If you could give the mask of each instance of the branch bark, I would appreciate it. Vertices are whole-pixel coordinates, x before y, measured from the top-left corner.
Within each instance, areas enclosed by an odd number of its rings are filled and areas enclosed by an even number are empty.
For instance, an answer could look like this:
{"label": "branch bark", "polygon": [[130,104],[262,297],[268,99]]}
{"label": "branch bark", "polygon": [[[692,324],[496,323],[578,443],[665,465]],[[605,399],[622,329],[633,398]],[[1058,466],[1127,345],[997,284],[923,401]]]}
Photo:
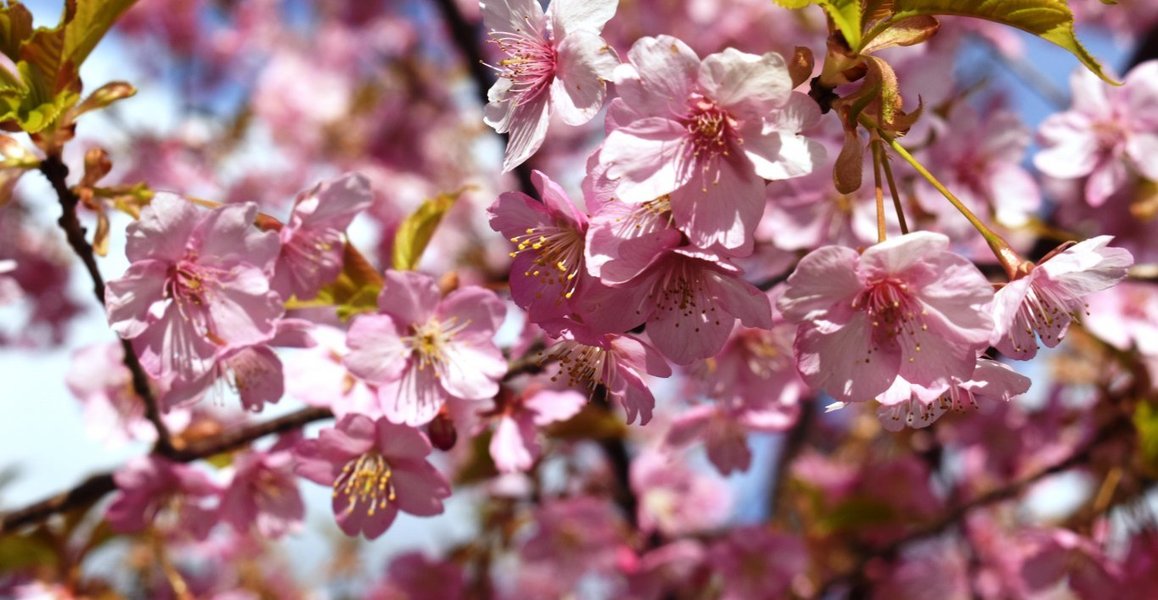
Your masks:
{"label": "branch bark", "polygon": [[[105,283],[96,261],[94,249],[86,237],[86,230],[79,220],[76,213],[80,200],[67,184],[69,169],[63,162],[59,154],[50,154],[40,165],[39,170],[48,180],[55,191],[62,210],[58,223],[64,232],[69,245],[81,260],[93,283],[93,292],[103,308],[105,304]],[[161,418],[157,400],[150,387],[148,378],[129,340],[120,339],[124,364],[131,374],[132,388],[145,405],[145,416],[156,429],[158,436],[154,452],[170,457],[175,451],[169,432]]]}

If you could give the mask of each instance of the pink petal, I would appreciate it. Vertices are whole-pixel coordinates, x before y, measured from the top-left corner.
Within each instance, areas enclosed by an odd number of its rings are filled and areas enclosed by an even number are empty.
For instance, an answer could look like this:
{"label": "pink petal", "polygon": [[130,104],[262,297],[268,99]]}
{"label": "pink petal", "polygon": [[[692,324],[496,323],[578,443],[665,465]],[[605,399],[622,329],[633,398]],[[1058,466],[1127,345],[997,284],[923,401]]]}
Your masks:
{"label": "pink petal", "polygon": [[343,361],[351,373],[373,384],[381,384],[399,379],[408,367],[411,351],[401,342],[400,333],[393,318],[386,315],[360,315],[353,320],[348,333],[347,341],[350,351]]}
{"label": "pink petal", "polygon": [[110,327],[123,338],[133,338],[142,334],[149,325],[149,312],[153,304],[163,299],[165,285],[168,281],[168,263],[158,260],[145,259],[132,263],[122,277],[108,282],[105,291],[106,308]]}
{"label": "pink petal", "polygon": [[134,263],[149,258],[175,262],[184,256],[187,242],[201,217],[200,210],[190,202],[174,194],[166,193],[158,193],[146,208],[142,209],[140,218],[129,225],[127,229],[126,254],[129,260]]}
{"label": "pink petal", "polygon": [[837,305],[829,313],[827,320],[837,326],[827,333],[822,333],[821,329],[809,323],[800,326],[794,344],[794,350],[800,375],[812,388],[826,390],[835,400],[849,402],[870,400],[885,391],[893,382],[900,366],[901,354],[892,352],[870,352],[871,328],[866,315],[859,311],[854,312],[846,305]]}
{"label": "pink petal", "polygon": [[606,42],[595,33],[581,32],[569,34],[557,48],[557,69],[555,79],[552,83],[550,93],[553,106],[560,118],[569,125],[575,126],[585,124],[597,114],[602,107],[606,90],[605,80],[618,63],[615,53]]}
{"label": "pink petal", "polygon": [[544,426],[551,423],[565,421],[578,413],[587,404],[587,398],[575,390],[541,390],[524,399],[524,406],[534,413],[533,421],[536,426]]}
{"label": "pink petal", "polygon": [[553,33],[556,39],[561,39],[582,31],[594,33],[599,33],[616,12],[618,0],[551,0],[548,10],[548,15],[551,21]]}
{"label": "pink petal", "polygon": [[437,285],[431,276],[412,271],[401,271],[387,270],[384,276],[384,283],[378,299],[378,304],[380,311],[396,318],[399,326],[404,327],[423,324],[429,321],[441,299]]}
{"label": "pink petal", "polygon": [[509,138],[503,165],[503,173],[508,172],[531,157],[542,146],[549,123],[549,94],[543,92],[539,97],[524,104],[519,105],[512,110],[509,121]]}
{"label": "pink petal", "polygon": [[617,192],[619,199],[628,203],[640,203],[650,201],[672,192],[687,182],[691,176],[691,171],[680,168],[685,151],[687,130],[677,122],[664,117],[647,117],[633,122],[608,134],[600,153],[600,162],[608,165],[607,176],[618,181]]}
{"label": "pink petal", "polygon": [[499,472],[504,473],[524,472],[531,467],[540,450],[536,437],[537,433],[529,418],[517,419],[510,416],[503,416],[498,420],[489,445],[489,452]]}
{"label": "pink petal", "polygon": [[782,105],[787,101],[793,86],[784,60],[779,54],[772,52],[760,56],[741,52],[733,48],[728,48],[723,51],[705,57],[699,69],[698,82],[707,95],[729,110],[742,109],[758,117],[769,108]]}

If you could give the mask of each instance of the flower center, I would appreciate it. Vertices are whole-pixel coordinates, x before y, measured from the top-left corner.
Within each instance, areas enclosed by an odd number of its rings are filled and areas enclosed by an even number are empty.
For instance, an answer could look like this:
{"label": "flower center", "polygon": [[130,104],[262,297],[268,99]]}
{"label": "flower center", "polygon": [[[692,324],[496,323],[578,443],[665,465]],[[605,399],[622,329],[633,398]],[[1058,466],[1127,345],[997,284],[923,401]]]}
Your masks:
{"label": "flower center", "polygon": [[681,121],[689,134],[690,144],[690,161],[699,167],[702,177],[703,190],[706,191],[708,182],[717,183],[720,177],[719,160],[730,156],[732,147],[741,144],[742,140],[737,132],[738,122],[727,111],[708,98],[696,94],[691,97],[690,111]]}
{"label": "flower center", "polygon": [[610,370],[614,368],[614,361],[607,361],[607,351],[604,347],[586,345],[570,340],[564,340],[551,348],[548,352],[548,357],[556,359],[560,366],[560,373],[551,376],[551,381],[557,381],[560,375],[565,375],[568,379],[568,385],[584,388],[593,393],[597,386],[607,381],[611,377],[605,375],[605,369]]}
{"label": "flower center", "polygon": [[347,514],[359,509],[364,510],[367,516],[373,516],[377,510],[384,509],[396,499],[396,492],[392,480],[392,471],[386,459],[376,451],[370,451],[347,462],[333,484],[333,497],[345,497],[348,503],[345,510]]}
{"label": "flower center", "polygon": [[513,237],[511,241],[517,244],[517,249],[509,254],[513,258],[524,252],[534,253],[533,266],[524,272],[524,276],[537,278],[544,286],[561,286],[563,298],[572,298],[579,281],[579,275],[583,268],[584,236],[575,228],[552,225],[541,225],[526,229],[525,234]]}
{"label": "flower center", "polygon": [[557,62],[557,51],[549,42],[541,37],[529,35],[524,32],[514,33],[491,31],[490,42],[497,44],[506,57],[499,61],[499,67],[493,67],[498,72],[500,77],[511,81],[509,92],[517,97],[515,101],[516,105],[528,104],[546,91],[554,80]]}
{"label": "flower center", "polygon": [[767,330],[750,329],[740,333],[740,341],[745,357],[745,363],[750,371],[756,376],[763,379],[768,379],[793,367],[794,363],[792,351],[792,338],[785,336],[782,330]]}
{"label": "flower center", "polygon": [[401,337],[404,346],[409,349],[420,371],[430,367],[435,369],[436,375],[446,363],[446,349],[455,336],[469,325],[469,321],[458,323],[456,317],[451,317],[444,321],[432,319],[421,325],[412,327],[413,335]]}
{"label": "flower center", "polygon": [[[918,339],[919,333],[928,330],[923,318],[927,311],[909,294],[907,284],[890,278],[873,282],[855,298],[852,304],[853,309],[862,310],[870,316],[873,330],[873,346],[869,353],[882,347],[897,347],[917,353],[921,352],[921,345]],[[912,353],[906,352],[909,356],[909,362],[914,362],[915,358]]]}
{"label": "flower center", "polygon": [[670,195],[665,195],[636,206],[629,215],[620,218],[615,221],[615,232],[617,237],[628,239],[639,237],[671,228],[674,220],[671,210]]}
{"label": "flower center", "polygon": [[[708,320],[714,320],[716,325],[720,324],[718,315],[708,315],[717,312],[716,303],[709,300],[707,279],[703,268],[691,259],[677,259],[656,281],[650,296],[656,308],[654,314],[657,319],[676,318],[675,327],[679,328],[681,320],[697,316],[697,312]],[[695,326],[691,333],[698,333],[701,327]]]}

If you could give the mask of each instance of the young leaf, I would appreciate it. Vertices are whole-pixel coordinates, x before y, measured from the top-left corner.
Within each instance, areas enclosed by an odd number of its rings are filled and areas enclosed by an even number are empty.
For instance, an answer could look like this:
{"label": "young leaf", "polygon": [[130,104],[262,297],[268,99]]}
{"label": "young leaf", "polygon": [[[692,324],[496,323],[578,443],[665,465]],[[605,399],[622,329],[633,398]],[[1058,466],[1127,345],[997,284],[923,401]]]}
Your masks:
{"label": "young leaf", "polygon": [[13,1],[8,6],[0,7],[0,51],[14,62],[19,60],[19,46],[32,35],[33,31],[31,14],[25,6],[17,1]]}
{"label": "young leaf", "polygon": [[1007,0],[975,0],[967,2],[959,0],[894,0],[892,23],[916,16],[946,15],[971,17],[984,19],[1021,29],[1053,43],[1072,53],[1088,68],[1099,77],[1112,84],[1119,84],[1104,72],[1100,64],[1077,40],[1074,30],[1074,17],[1065,0],[1020,0],[1014,3]]}
{"label": "young leaf", "polygon": [[820,5],[830,17],[837,28],[843,35],[849,46],[855,50],[859,48],[862,29],[862,8],[860,0],[774,0],[777,4],[790,9],[799,9],[814,3]]}
{"label": "young leaf", "polygon": [[393,268],[397,270],[411,270],[415,268],[435,231],[443,216],[453,205],[464,190],[459,190],[452,193],[439,195],[426,201],[413,213],[404,220],[399,227],[394,241],[392,257]]}

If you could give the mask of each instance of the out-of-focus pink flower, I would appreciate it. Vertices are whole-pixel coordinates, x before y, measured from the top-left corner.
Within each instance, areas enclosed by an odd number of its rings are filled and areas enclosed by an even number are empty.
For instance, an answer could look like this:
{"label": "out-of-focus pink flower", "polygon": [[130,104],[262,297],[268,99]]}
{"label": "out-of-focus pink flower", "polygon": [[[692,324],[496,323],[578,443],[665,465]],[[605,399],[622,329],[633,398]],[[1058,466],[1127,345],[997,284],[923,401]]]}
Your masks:
{"label": "out-of-focus pink flower", "polygon": [[793,578],[804,573],[809,564],[809,556],[806,548],[800,539],[759,526],[735,527],[727,536],[715,542],[708,550],[707,562],[718,576],[722,591],[721,600],[742,600],[752,598],[778,598],[788,596]]}
{"label": "out-of-focus pink flower", "polygon": [[1152,181],[1158,181],[1158,61],[1151,60],[1140,64],[1128,73],[1121,87],[1111,87],[1087,69],[1080,69],[1070,78],[1074,104],[1070,111],[1052,115],[1041,124],[1039,136],[1043,148],[1034,158],[1034,165],[1046,175],[1063,179],[1088,178],[1085,185],[1085,200],[1092,206],[1100,206],[1113,194],[1138,175]]}
{"label": "out-of-focus pink flower", "polygon": [[420,516],[433,516],[443,512],[442,500],[450,496],[450,486],[444,476],[426,460],[432,449],[426,437],[417,429],[355,414],[344,417],[335,427],[321,430],[317,439],[304,440],[296,446],[297,474],[310,480],[333,488],[333,508],[339,527],[349,536],[361,534],[368,539],[375,539],[388,529],[400,511]]}
{"label": "out-of-focus pink flower", "polygon": [[220,510],[221,519],[241,535],[253,529],[266,538],[276,538],[299,529],[305,514],[305,508],[293,470],[294,465],[291,447],[301,436],[284,436],[267,452],[251,450],[236,457],[233,462],[234,472],[232,480],[222,495]]}
{"label": "out-of-focus pink flower", "polygon": [[1070,323],[1084,307],[1086,295],[1112,287],[1126,276],[1128,267],[1133,264],[1133,257],[1126,249],[1106,247],[1112,238],[1108,236],[1100,236],[1076,244],[1048,257],[1030,270],[1028,274],[1007,284],[997,292],[993,307],[995,326],[990,342],[1003,353],[1013,358],[1024,360],[1036,355],[1038,337],[1048,347],[1055,347],[1064,336]]}
{"label": "out-of-focus pink flower", "polygon": [[[978,214],[992,214],[1000,224],[1012,227],[1023,226],[1040,206],[1041,194],[1031,174],[1021,166],[1033,134],[1012,112],[998,108],[981,115],[967,104],[958,104],[950,114],[946,129],[954,133],[941,136],[924,151],[925,163],[964,204]],[[972,227],[940,193],[921,180],[915,185],[916,198],[923,209],[936,216],[938,228],[957,240],[972,233]]]}
{"label": "out-of-focus pink flower", "polygon": [[[156,456],[133,458],[113,476],[119,490],[106,512],[105,517],[113,530],[122,533],[139,533],[152,525],[160,527],[170,533],[183,533],[200,540],[205,538],[217,519],[217,509],[214,502],[221,491],[206,475],[193,467]],[[166,520],[160,523],[155,521],[163,514]]]}
{"label": "out-of-focus pink flower", "polygon": [[304,300],[315,297],[323,286],[337,278],[343,266],[345,231],[356,215],[371,205],[372,197],[368,180],[360,174],[348,174],[336,179],[322,182],[297,196],[289,222],[280,230],[281,248],[276,265],[271,287],[286,299],[292,295]]}
{"label": "out-of-focus pink flower", "polygon": [[658,600],[675,596],[678,590],[695,589],[698,583],[703,584],[695,579],[699,573],[707,551],[698,541],[691,539],[681,539],[649,551],[636,559],[633,554],[628,564],[621,564],[621,568],[626,576],[628,597],[634,600]]}
{"label": "out-of-focus pink flower", "polygon": [[1158,288],[1151,284],[1131,281],[1123,281],[1113,287],[1087,296],[1087,313],[1083,319],[1083,327],[1097,337],[1119,349],[1125,351],[1135,348],[1144,355],[1158,356]]}
{"label": "out-of-focus pink flower", "polygon": [[660,377],[671,376],[671,368],[657,351],[649,345],[629,335],[595,334],[578,324],[571,324],[561,340],[545,351],[546,356],[558,361],[561,374],[566,376],[570,385],[578,386],[593,394],[598,386],[604,386],[611,400],[623,406],[628,424],[638,420],[641,426],[650,422],[655,402],[654,397],[644,379],[645,374]]}
{"label": "out-of-focus pink flower", "polygon": [[429,558],[421,552],[408,552],[394,558],[390,562],[387,572],[386,580],[368,592],[366,600],[459,600],[467,597],[468,588],[464,571],[462,566],[454,562]]}
{"label": "out-of-focus pink flower", "polygon": [[219,352],[229,348],[263,342],[273,335],[275,321],[284,311],[277,293],[270,290],[268,280],[279,245],[276,233],[259,231],[253,224],[257,209],[253,204],[224,206],[207,212],[172,194],[158,194],[142,212],[139,220],[129,225],[126,253],[132,264],[121,278],[108,282],[106,293],[108,319],[113,329],[124,338],[134,339],[143,364],[153,377],[192,380],[212,368]]}
{"label": "out-of-focus pink flower", "polygon": [[1107,589],[1116,589],[1120,576],[1119,568],[1110,561],[1094,542],[1068,530],[1058,529],[1045,534],[1037,551],[1026,558],[1021,567],[1021,573],[1029,590],[1041,591],[1051,588],[1063,580],[1067,583],[1069,588],[1081,598],[1096,598],[1102,596]]}
{"label": "out-of-focus pink flower", "polygon": [[626,533],[622,518],[608,499],[589,496],[545,500],[535,512],[533,519],[536,529],[519,550],[520,556],[528,566],[549,565],[559,589],[568,590],[581,577],[590,572],[607,572],[614,568],[619,551],[627,544]]}
{"label": "out-of-focus pink flower", "polygon": [[902,377],[898,377],[887,391],[876,399],[883,405],[877,413],[883,427],[887,430],[897,432],[907,427],[920,428],[929,426],[947,412],[977,409],[981,401],[1009,400],[1026,392],[1030,386],[1030,379],[1017,373],[1007,366],[987,358],[979,358],[975,369],[968,382],[954,378],[947,390],[931,389],[909,383]]}
{"label": "out-of-focus pink flower", "polygon": [[764,179],[780,180],[810,173],[824,152],[820,145],[798,135],[819,119],[819,110],[810,98],[793,92],[788,70],[782,57],[774,52],[759,56],[728,49],[701,60],[684,42],[668,36],[642,38],[633,45],[628,56],[630,63],[616,68],[615,81],[620,98],[612,103],[615,127],[609,131],[598,158],[607,167],[606,176],[617,183],[617,198],[636,205],[670,194],[672,212],[678,227],[688,235],[693,245],[707,249],[717,245],[739,254],[751,253],[753,232],[764,209]]}
{"label": "out-of-focus pink flower", "polygon": [[2,306],[16,302],[22,295],[21,289],[11,274],[16,268],[16,262],[13,260],[0,260],[0,306]]}
{"label": "out-of-focus pink flower", "polygon": [[441,298],[436,283],[428,276],[414,272],[386,271],[384,286],[378,300],[380,314],[359,316],[351,324],[347,341],[351,350],[344,361],[351,372],[377,388],[381,410],[390,421],[416,426],[428,423],[451,397],[467,400],[486,400],[498,393],[498,380],[506,373],[507,363],[492,339],[505,314],[505,307],[492,291],[472,286],[460,288]]}
{"label": "out-of-focus pink flower", "polygon": [[666,446],[683,447],[702,439],[706,449],[707,457],[721,474],[727,475],[733,472],[744,472],[750,467],[752,455],[747,440],[749,432],[782,432],[791,427],[799,418],[800,406],[794,402],[788,405],[781,405],[773,403],[733,404],[703,404],[686,411],[675,418],[665,439]]}
{"label": "out-of-focus pink flower", "polygon": [[986,310],[993,297],[992,286],[970,261],[949,251],[946,236],[927,232],[917,232],[890,239],[870,247],[861,256],[849,248],[829,246],[814,251],[801,260],[788,282],[778,306],[788,320],[800,323],[794,347],[799,371],[809,385],[827,392],[839,401],[866,401],[879,395],[890,387],[898,375],[915,384],[931,388],[945,388],[954,377],[967,381],[975,368],[977,353],[988,345],[993,323]]}
{"label": "out-of-focus pink flower", "polygon": [[936,598],[940,600],[966,600],[976,597],[971,594],[969,565],[966,556],[952,539],[937,538],[906,546],[902,557],[893,563],[883,581],[877,582],[873,598]]}
{"label": "out-of-focus pink flower", "polygon": [[[95,438],[112,443],[121,443],[131,440],[154,441],[157,433],[155,426],[145,418],[145,405],[133,390],[130,371],[123,365],[123,349],[119,343],[87,345],[74,353],[65,381],[70,391],[84,405],[84,421],[87,432]],[[170,431],[181,431],[190,423],[191,415],[187,410],[170,410],[161,416]]]}
{"label": "out-of-focus pink flower", "polygon": [[569,419],[580,411],[587,401],[585,396],[573,390],[562,391],[541,389],[524,391],[522,395],[509,394],[502,396],[498,410],[501,411],[489,447],[489,452],[498,470],[504,473],[526,471],[540,455],[541,449],[538,439],[538,427]]}
{"label": "out-of-focus pink flower", "polygon": [[508,171],[527,160],[542,145],[551,113],[555,111],[568,125],[581,125],[591,120],[602,108],[608,78],[619,61],[614,51],[599,35],[605,23],[614,15],[619,0],[553,0],[545,14],[538,0],[483,0],[481,4],[485,26],[491,39],[505,56],[498,64],[499,79],[488,92],[489,103],[485,110],[485,122],[500,133],[510,133],[503,170]]}
{"label": "out-of-focus pink flower", "polygon": [[630,479],[631,487],[639,500],[638,519],[640,529],[647,533],[657,531],[668,536],[681,536],[692,533],[708,531],[723,524],[729,516],[732,499],[725,481],[711,472],[697,472],[682,461],[674,460],[664,453],[649,449],[637,456],[631,463]]}
{"label": "out-of-focus pink flower", "polygon": [[295,352],[285,357],[285,387],[288,395],[313,406],[330,408],[339,419],[350,413],[362,414],[372,418],[383,416],[375,391],[347,370],[343,360],[349,351],[346,345],[346,333],[333,327],[318,326],[311,329],[310,334],[316,345],[302,352]]}
{"label": "out-of-focus pink flower", "polygon": [[510,286],[512,299],[529,314],[529,318],[536,322],[563,317],[569,313],[569,301],[583,283],[592,283],[584,261],[587,218],[574,205],[561,187],[539,171],[532,171],[532,180],[542,199],[542,203],[519,191],[503,193],[489,209],[491,227],[508,238],[518,248],[510,254],[514,259],[510,269]]}

